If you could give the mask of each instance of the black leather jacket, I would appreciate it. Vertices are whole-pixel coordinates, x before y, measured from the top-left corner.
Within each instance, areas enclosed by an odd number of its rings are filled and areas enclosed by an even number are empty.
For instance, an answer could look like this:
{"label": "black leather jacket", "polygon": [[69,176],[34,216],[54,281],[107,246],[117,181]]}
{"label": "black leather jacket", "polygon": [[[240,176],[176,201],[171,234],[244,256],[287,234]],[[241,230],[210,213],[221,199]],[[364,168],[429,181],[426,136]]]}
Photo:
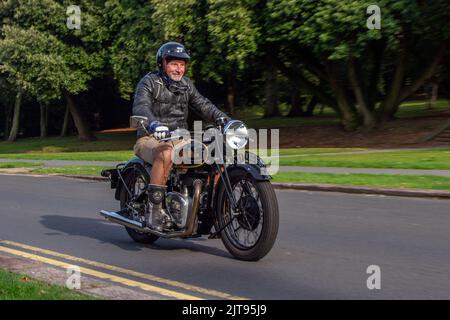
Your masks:
{"label": "black leather jacket", "polygon": [[[217,118],[222,117],[229,118],[226,114],[221,111],[206,98],[199,93],[190,79],[185,76],[175,87],[166,81],[157,73],[149,73],[143,77],[137,86],[132,111],[133,115],[144,116],[148,118],[150,123],[157,120],[168,126],[170,131],[180,128],[188,129],[187,121],[188,109],[191,108],[206,121],[214,122]],[[139,138],[145,135],[144,130],[140,128],[137,133],[137,137]]]}

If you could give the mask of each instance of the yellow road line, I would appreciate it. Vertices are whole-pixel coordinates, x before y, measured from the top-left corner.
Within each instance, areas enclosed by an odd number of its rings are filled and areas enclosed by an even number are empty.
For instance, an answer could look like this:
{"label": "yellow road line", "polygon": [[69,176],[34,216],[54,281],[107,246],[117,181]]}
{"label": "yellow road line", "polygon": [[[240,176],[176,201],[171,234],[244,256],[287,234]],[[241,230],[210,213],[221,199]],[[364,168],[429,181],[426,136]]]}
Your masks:
{"label": "yellow road line", "polygon": [[140,278],[184,289],[190,291],[212,296],[222,299],[243,300],[248,300],[247,298],[236,296],[221,292],[187,284],[180,282],[163,278],[149,274],[147,274],[107,264],[93,261],[86,259],[72,256],[41,248],[6,240],[0,240],[1,243],[25,249],[61,258],[68,260],[86,264],[92,266],[102,268],[108,270],[113,271]]}
{"label": "yellow road line", "polygon": [[[84,274],[90,275],[95,277],[112,281],[118,283],[133,287],[137,287],[146,291],[157,293],[164,296],[177,299],[184,300],[204,300],[194,296],[181,293],[146,284],[136,281],[113,275],[82,267],[80,267],[80,272]],[[51,265],[67,269],[72,266],[70,264],[52,259],[12,249],[6,247],[0,246],[0,251],[37,261],[45,263]]]}

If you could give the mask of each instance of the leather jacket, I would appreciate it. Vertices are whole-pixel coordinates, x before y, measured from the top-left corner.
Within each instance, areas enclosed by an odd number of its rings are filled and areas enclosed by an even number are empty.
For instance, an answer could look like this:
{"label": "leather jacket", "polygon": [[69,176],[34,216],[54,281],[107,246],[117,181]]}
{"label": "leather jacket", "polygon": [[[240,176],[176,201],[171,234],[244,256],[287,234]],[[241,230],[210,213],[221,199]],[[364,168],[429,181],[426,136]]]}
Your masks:
{"label": "leather jacket", "polygon": [[[221,111],[210,101],[199,93],[190,79],[184,76],[179,82],[165,80],[159,73],[149,73],[142,78],[137,86],[132,111],[133,115],[148,117],[150,123],[156,120],[168,126],[171,131],[180,128],[188,129],[187,119],[189,107],[206,121],[214,122],[217,118],[222,117],[229,118],[225,113]],[[144,129],[138,129],[137,134],[137,139],[145,135]]]}

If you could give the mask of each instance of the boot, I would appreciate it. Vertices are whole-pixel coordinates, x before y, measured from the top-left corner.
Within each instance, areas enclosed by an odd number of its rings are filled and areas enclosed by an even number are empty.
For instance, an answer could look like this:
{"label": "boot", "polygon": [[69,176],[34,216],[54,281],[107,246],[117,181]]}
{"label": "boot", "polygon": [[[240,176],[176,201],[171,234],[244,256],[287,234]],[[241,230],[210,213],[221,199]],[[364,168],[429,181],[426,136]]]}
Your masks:
{"label": "boot", "polygon": [[[162,231],[162,204],[165,199],[165,197],[167,186],[161,185],[149,184],[147,190],[149,201],[149,213],[146,214],[146,219],[147,225],[150,225],[154,229],[158,231]],[[150,220],[151,215],[151,222]]]}

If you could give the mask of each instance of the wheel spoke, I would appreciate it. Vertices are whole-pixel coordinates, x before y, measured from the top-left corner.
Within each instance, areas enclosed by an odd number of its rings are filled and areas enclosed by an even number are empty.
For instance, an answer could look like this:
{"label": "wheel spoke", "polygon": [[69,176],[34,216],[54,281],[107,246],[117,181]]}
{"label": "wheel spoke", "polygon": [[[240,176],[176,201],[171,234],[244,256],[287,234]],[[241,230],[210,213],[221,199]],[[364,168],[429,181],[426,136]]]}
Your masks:
{"label": "wheel spoke", "polygon": [[243,184],[243,188],[246,194],[249,195],[253,196],[253,194],[250,187],[249,188],[248,183],[246,180]]}
{"label": "wheel spoke", "polygon": [[[255,245],[261,235],[264,221],[263,210],[260,195],[252,181],[246,179],[242,179],[232,184],[232,192],[238,204],[240,200],[239,208],[242,210],[236,215],[233,214],[228,197],[225,201],[223,216],[223,222],[222,226],[226,225],[225,231],[231,241],[235,243],[236,246],[243,248],[249,248]],[[258,212],[251,212],[257,208],[250,209],[247,215],[243,208],[248,197],[252,197],[257,204]],[[253,217],[252,214],[259,214],[259,217]],[[227,226],[227,223],[230,222],[230,218],[237,221],[232,221]],[[258,225],[254,226],[255,222]]]}

